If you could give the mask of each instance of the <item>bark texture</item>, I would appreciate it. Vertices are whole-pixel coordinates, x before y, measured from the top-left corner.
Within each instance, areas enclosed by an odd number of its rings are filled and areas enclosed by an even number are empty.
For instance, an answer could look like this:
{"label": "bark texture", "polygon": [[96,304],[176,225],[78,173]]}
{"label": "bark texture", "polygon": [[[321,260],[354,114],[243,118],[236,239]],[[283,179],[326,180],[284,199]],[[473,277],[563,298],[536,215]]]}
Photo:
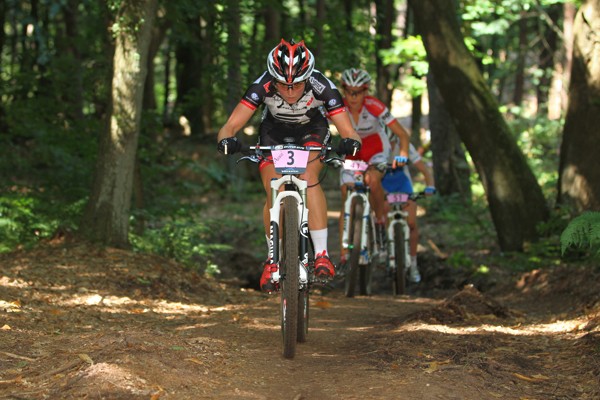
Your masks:
{"label": "bark texture", "polygon": [[559,170],[559,204],[572,206],[578,212],[586,210],[600,210],[600,165],[597,154],[600,141],[600,0],[590,0],[585,2],[577,13],[574,26],[574,41],[571,80],[569,90],[569,102],[561,149],[561,160]]}
{"label": "bark texture", "polygon": [[112,99],[112,109],[106,131],[101,135],[93,188],[82,222],[81,231],[88,239],[117,247],[128,247],[129,218],[131,203],[135,160],[139,134],[145,78],[147,73],[147,61],[151,32],[157,9],[157,0],[123,0],[117,19],[120,25],[116,37],[115,52],[113,60]]}
{"label": "bark texture", "polygon": [[502,116],[498,110],[498,105],[486,84],[473,58],[464,43],[452,3],[445,0],[409,0],[409,5],[413,8],[417,31],[422,37],[427,53],[430,67],[443,100],[462,140],[471,155],[484,187],[501,249],[506,251],[522,249],[525,242],[535,240],[537,236],[536,225],[548,217],[548,208],[540,187]]}

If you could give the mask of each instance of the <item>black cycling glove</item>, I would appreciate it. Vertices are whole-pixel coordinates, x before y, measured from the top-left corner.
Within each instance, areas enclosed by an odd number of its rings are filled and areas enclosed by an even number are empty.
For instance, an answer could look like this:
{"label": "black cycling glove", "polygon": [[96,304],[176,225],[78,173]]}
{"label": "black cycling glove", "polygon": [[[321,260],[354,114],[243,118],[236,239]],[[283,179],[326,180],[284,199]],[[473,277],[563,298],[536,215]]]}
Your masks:
{"label": "black cycling glove", "polygon": [[354,156],[360,151],[361,147],[361,143],[353,139],[345,138],[340,141],[338,149],[336,152],[341,155],[349,155]]}
{"label": "black cycling glove", "polygon": [[228,155],[233,154],[241,150],[242,146],[236,137],[230,137],[221,140],[217,146],[218,151],[224,154]]}

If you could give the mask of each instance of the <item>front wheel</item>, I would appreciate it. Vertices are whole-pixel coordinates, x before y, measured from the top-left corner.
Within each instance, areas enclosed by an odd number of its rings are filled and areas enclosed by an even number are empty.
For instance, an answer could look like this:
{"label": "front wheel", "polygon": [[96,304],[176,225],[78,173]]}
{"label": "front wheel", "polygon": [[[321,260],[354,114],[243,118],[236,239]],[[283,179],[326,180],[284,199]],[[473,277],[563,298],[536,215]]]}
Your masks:
{"label": "front wheel", "polygon": [[394,241],[393,243],[395,255],[395,265],[393,266],[395,271],[393,278],[393,295],[400,295],[405,293],[406,275],[406,257],[407,251],[406,244],[407,246],[404,230],[402,224],[396,223],[393,228],[394,234]]}
{"label": "front wheel", "polygon": [[360,266],[359,283],[359,291],[360,295],[369,296],[372,294],[372,278],[374,266],[374,261],[371,260],[368,264]]}
{"label": "front wheel", "polygon": [[298,208],[296,198],[290,196],[283,199],[282,240],[282,253],[280,265],[281,299],[280,305],[281,309],[281,326],[283,337],[283,357],[290,359],[295,356],[296,344],[298,335],[299,287],[299,229]]}
{"label": "front wheel", "polygon": [[364,205],[359,201],[355,201],[352,211],[352,219],[350,225],[350,236],[352,239],[352,246],[348,262],[349,266],[345,281],[345,293],[346,297],[354,297],[355,288],[358,274],[361,248],[361,239],[363,219],[363,209]]}
{"label": "front wheel", "polygon": [[297,342],[302,343],[306,342],[307,338],[308,331],[309,311],[309,289],[307,285],[305,288],[299,291],[298,306],[297,338]]}

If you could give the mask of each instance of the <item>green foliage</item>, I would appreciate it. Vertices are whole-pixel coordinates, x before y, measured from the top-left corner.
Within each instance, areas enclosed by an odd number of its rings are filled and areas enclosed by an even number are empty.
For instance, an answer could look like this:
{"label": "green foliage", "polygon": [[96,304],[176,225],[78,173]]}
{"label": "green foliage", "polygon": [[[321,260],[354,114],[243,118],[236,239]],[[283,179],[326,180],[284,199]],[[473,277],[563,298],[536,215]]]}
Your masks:
{"label": "green foliage", "polygon": [[380,50],[380,55],[384,65],[396,64],[403,65],[404,69],[411,72],[411,74],[403,77],[401,83],[401,88],[408,92],[411,96],[415,97],[419,96],[427,90],[426,82],[423,78],[428,73],[428,63],[426,60],[426,52],[420,36],[409,36],[406,38],[399,38],[394,41],[391,48]]}
{"label": "green foliage", "polygon": [[449,196],[435,196],[425,202],[419,201],[431,214],[431,220],[437,223],[442,223],[436,234],[443,238],[444,243],[451,248],[459,248],[466,242],[472,241],[476,238],[482,247],[491,246],[496,242],[495,233],[484,196],[475,196],[469,204],[460,198],[458,194]]}
{"label": "green foliage", "polygon": [[560,239],[561,243],[561,251],[563,256],[569,248],[575,248],[587,251],[591,251],[596,256],[600,255],[600,212],[591,211],[583,213],[572,220],[562,234]]}
{"label": "green foliage", "polygon": [[85,204],[84,199],[70,203],[59,202],[42,192],[33,190],[29,188],[14,186],[0,193],[0,252],[8,252],[19,246],[30,247],[42,239],[49,238],[58,230],[72,231],[76,229],[79,217]]}
{"label": "green foliage", "polygon": [[165,222],[159,221],[148,221],[149,226],[161,225],[147,229],[140,235],[130,232],[130,241],[136,251],[155,253],[178,261],[188,266],[203,270],[207,269],[215,273],[218,269],[211,260],[212,255],[220,251],[227,251],[231,249],[230,245],[221,243],[219,239],[219,233],[218,221],[211,221],[198,215],[191,214],[185,209],[181,209],[172,219]]}
{"label": "green foliage", "polygon": [[524,110],[518,107],[511,107],[509,111],[506,106],[502,106],[500,111],[508,115],[507,121],[515,137],[520,148],[543,190],[546,198],[555,198],[558,178],[558,168],[560,143],[562,136],[563,120],[551,120],[539,113],[530,117]]}
{"label": "green foliage", "polygon": [[473,262],[470,257],[468,257],[464,251],[456,251],[451,254],[447,261],[450,266],[454,268],[467,268],[472,266]]}

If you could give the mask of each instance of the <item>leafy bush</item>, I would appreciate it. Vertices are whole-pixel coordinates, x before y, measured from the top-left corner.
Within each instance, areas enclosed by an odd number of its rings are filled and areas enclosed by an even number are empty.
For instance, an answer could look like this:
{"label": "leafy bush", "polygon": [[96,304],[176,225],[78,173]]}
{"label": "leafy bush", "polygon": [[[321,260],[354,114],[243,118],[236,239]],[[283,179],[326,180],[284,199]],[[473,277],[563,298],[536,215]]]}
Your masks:
{"label": "leafy bush", "polygon": [[561,235],[561,249],[563,256],[567,250],[574,247],[580,249],[593,251],[596,256],[600,255],[600,212],[593,212],[589,211],[582,214],[573,219]]}
{"label": "leafy bush", "polygon": [[35,244],[41,239],[51,237],[58,229],[75,230],[80,215],[85,204],[84,199],[70,203],[63,203],[54,201],[44,194],[22,187],[14,187],[9,191],[0,195],[0,252],[9,252],[18,246],[29,247]]}

